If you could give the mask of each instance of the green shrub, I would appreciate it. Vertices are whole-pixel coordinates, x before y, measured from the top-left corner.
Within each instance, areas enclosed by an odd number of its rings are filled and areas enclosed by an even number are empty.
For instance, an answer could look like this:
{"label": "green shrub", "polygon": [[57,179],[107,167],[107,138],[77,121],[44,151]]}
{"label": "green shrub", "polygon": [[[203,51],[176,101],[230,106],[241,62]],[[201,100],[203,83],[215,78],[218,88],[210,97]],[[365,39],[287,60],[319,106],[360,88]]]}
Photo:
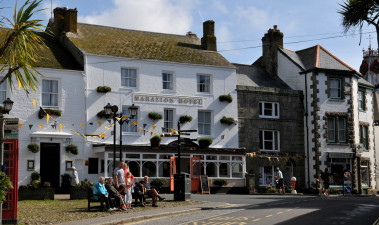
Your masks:
{"label": "green shrub", "polygon": [[156,112],[149,112],[148,115],[149,118],[153,120],[159,120],[163,118],[161,114]]}
{"label": "green shrub", "polygon": [[0,172],[0,203],[1,205],[6,198],[6,195],[8,191],[9,188],[13,188],[12,184],[8,176],[6,176],[6,174],[2,172]]}
{"label": "green shrub", "polygon": [[167,182],[166,179],[162,178],[158,178],[154,179],[152,182],[151,180],[151,185],[152,185],[156,186],[161,187],[165,185],[166,185]]}
{"label": "green shrub", "polygon": [[231,125],[235,123],[235,122],[234,118],[230,117],[226,117],[224,115],[220,121],[220,122],[224,124]]}
{"label": "green shrub", "polygon": [[75,155],[78,155],[79,151],[78,153],[78,148],[77,146],[73,144],[70,144],[65,147],[66,152],[69,152]]}
{"label": "green shrub", "polygon": [[223,179],[215,179],[214,181],[213,179],[213,184],[217,186],[221,186],[219,187],[226,185],[227,185],[227,181]]}
{"label": "green shrub", "polygon": [[27,147],[29,151],[34,152],[32,153],[37,153],[40,149],[40,148],[38,144],[29,144]]}
{"label": "green shrub", "polygon": [[157,147],[159,146],[161,141],[161,137],[157,135],[156,135],[151,138],[150,139],[151,147]]}
{"label": "green shrub", "polygon": [[225,95],[220,95],[219,98],[220,103],[221,102],[225,101],[231,103],[233,99],[231,95],[229,94]]}
{"label": "green shrub", "polygon": [[31,179],[32,181],[36,181],[40,179],[40,175],[37,171],[33,171],[31,174]]}
{"label": "green shrub", "polygon": [[73,187],[80,188],[84,188],[82,189],[89,188],[90,186],[94,186],[95,183],[93,182],[88,181],[90,180],[85,179],[84,180],[80,182],[75,186]]}
{"label": "green shrub", "polygon": [[102,93],[106,93],[111,91],[111,88],[108,86],[98,86],[97,88],[97,92]]}
{"label": "green shrub", "polygon": [[277,193],[278,192],[277,188],[272,186],[268,186],[266,189],[266,193]]}
{"label": "green shrub", "polygon": [[188,122],[191,122],[192,120],[192,116],[187,115],[184,115],[180,116],[179,120],[180,124],[184,124]]}
{"label": "green shrub", "polygon": [[103,119],[103,118],[108,119],[111,117],[111,114],[107,115],[104,110],[102,110],[98,112],[97,115],[98,118]]}
{"label": "green shrub", "polygon": [[48,108],[44,109],[40,108],[40,111],[38,113],[38,117],[39,119],[43,119],[46,114],[46,113],[50,115],[51,116],[55,116],[60,117],[62,115],[62,111],[57,109],[52,109]]}
{"label": "green shrub", "polygon": [[213,143],[213,139],[211,138],[200,138],[198,141],[200,148],[207,148]]}

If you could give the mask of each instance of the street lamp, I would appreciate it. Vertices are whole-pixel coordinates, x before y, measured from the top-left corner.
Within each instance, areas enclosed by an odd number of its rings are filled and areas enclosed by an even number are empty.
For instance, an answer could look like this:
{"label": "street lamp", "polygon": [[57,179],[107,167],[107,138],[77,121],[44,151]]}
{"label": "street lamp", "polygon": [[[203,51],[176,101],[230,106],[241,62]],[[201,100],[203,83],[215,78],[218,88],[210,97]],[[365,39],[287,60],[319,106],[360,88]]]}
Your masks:
{"label": "street lamp", "polygon": [[[3,109],[0,110],[0,162],[1,172],[2,172],[6,173],[5,168],[3,164],[3,158],[4,140],[4,125],[3,114],[9,114],[9,113],[12,108],[14,102],[8,98],[3,102]],[[2,224],[2,204],[0,204],[0,224]]]}
{"label": "street lamp", "polygon": [[105,114],[110,116],[113,111],[114,130],[113,149],[113,171],[115,170],[116,154],[116,120],[120,125],[120,162],[122,162],[122,125],[124,122],[128,124],[137,114],[138,110],[138,107],[134,106],[134,104],[128,108],[130,118],[126,117],[124,120],[122,117],[122,113],[119,114],[120,116],[119,120],[117,120],[116,116],[117,118],[118,106],[116,105],[111,106],[109,102],[104,108]]}

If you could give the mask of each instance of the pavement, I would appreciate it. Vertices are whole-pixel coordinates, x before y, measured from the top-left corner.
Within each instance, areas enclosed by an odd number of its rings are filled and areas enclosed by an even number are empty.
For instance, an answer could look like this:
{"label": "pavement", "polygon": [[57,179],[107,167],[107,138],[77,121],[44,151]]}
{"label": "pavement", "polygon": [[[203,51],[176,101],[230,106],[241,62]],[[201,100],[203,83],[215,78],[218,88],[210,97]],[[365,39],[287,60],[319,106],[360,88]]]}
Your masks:
{"label": "pavement", "polygon": [[[98,217],[84,220],[67,222],[68,223],[62,223],[62,225],[85,225],[89,224],[94,225],[114,225],[126,223],[130,223],[137,222],[154,218],[159,218],[172,216],[176,216],[189,213],[200,211],[204,209],[209,209],[224,208],[230,206],[231,204],[224,202],[203,202],[198,205],[193,205],[171,208],[166,208],[151,210],[145,210],[143,211],[130,213],[126,212],[122,214],[117,214],[104,217]],[[54,195],[55,199],[67,199],[67,195]],[[162,197],[173,197],[169,194],[165,195],[163,193]]]}

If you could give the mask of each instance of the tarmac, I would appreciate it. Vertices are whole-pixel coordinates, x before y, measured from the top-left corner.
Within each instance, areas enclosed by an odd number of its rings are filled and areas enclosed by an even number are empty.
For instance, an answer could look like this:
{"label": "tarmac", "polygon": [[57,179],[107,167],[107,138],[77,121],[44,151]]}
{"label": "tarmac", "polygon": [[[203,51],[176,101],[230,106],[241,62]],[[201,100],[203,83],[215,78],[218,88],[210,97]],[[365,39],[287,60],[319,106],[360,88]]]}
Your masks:
{"label": "tarmac", "polygon": [[[68,223],[60,223],[63,225],[89,225],[87,224],[96,225],[116,225],[126,223],[130,223],[137,222],[154,218],[159,218],[172,216],[176,216],[189,213],[200,211],[204,209],[208,209],[223,208],[227,207],[232,204],[224,202],[203,202],[197,205],[193,205],[171,208],[166,208],[151,210],[145,210],[143,211],[130,213],[126,212],[121,214],[117,214],[104,217],[98,217],[84,220],[67,222]],[[69,195],[55,195],[54,198],[57,199],[69,199]],[[163,193],[162,197],[172,197],[172,194],[163,195]]]}

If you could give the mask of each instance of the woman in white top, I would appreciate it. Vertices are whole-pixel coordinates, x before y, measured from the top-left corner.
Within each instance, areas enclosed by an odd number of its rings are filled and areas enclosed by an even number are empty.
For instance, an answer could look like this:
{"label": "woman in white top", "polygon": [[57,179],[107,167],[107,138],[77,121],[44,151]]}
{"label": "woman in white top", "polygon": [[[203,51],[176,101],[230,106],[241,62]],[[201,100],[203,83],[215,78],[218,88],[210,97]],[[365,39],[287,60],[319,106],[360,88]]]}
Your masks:
{"label": "woman in white top", "polygon": [[71,186],[77,186],[75,185],[79,184],[78,174],[75,167],[72,167],[71,169],[72,171],[70,177]]}

